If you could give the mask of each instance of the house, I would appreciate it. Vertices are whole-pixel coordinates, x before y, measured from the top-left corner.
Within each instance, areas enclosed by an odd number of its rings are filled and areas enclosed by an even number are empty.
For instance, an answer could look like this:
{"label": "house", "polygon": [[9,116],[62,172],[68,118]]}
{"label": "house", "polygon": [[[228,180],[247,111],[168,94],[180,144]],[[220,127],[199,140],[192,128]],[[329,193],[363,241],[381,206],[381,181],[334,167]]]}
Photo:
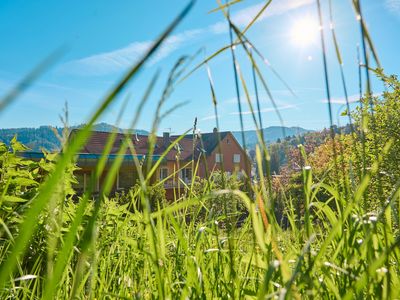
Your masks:
{"label": "house", "polygon": [[[191,134],[185,136],[168,151],[151,179],[151,183],[162,181],[166,192],[167,199],[173,199],[173,195],[182,190],[184,185],[191,182],[193,174],[193,160],[198,166],[196,176],[204,178],[212,171],[224,169],[224,172],[250,175],[250,162],[247,155],[231,132],[218,132],[215,128],[212,133],[206,133],[199,136]],[[128,137],[131,141],[136,153],[134,157],[129,148],[124,155],[122,163],[114,183],[114,191],[129,189],[138,181],[138,171],[135,164],[134,158],[142,162],[148,160],[149,137],[144,135],[131,134],[127,136],[118,132],[107,159],[105,170],[97,182],[95,190],[99,190],[113,162],[117,158],[124,139]],[[78,156],[77,163],[80,170],[75,173],[79,183],[75,188],[82,191],[87,188],[90,176],[97,164],[111,133],[95,131],[82,149]],[[162,137],[156,137],[154,152],[151,156],[152,164],[160,159],[169,146],[180,137],[165,132]],[[77,131],[73,129],[69,139],[73,139]]]}

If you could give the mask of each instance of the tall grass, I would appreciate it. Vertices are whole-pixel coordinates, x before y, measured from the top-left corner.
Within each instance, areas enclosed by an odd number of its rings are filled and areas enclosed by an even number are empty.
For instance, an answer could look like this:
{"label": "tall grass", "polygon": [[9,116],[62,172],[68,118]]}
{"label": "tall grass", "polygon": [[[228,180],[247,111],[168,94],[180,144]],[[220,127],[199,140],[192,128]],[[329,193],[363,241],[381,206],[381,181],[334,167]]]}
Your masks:
{"label": "tall grass", "polygon": [[[399,202],[400,190],[398,185],[374,215],[361,205],[373,176],[377,175],[391,146],[390,141],[377,157],[370,169],[363,168],[358,183],[353,182],[345,172],[335,172],[339,179],[331,185],[315,180],[312,169],[305,163],[302,175],[304,215],[297,215],[294,202],[300,200],[288,197],[284,213],[290,227],[283,229],[274,216],[276,196],[272,188],[272,179],[269,173],[264,174],[263,168],[270,160],[263,133],[257,82],[261,82],[274,106],[274,99],[254,54],[265,64],[267,60],[247,38],[246,33],[272,2],[268,0],[253,20],[241,31],[228,16],[230,7],[241,1],[236,0],[220,6],[212,12],[223,12],[229,25],[230,44],[208,57],[190,72],[184,75],[189,58],[181,58],[172,69],[155,111],[148,153],[149,158],[154,154],[156,133],[161,120],[179,105],[162,113],[164,105],[178,83],[202,66],[206,66],[217,128],[219,128],[217,91],[208,62],[230,48],[235,80],[232,84],[238,99],[238,111],[242,113],[241,89],[243,89],[258,134],[259,144],[256,149],[257,180],[246,179],[245,192],[234,186],[225,175],[221,175],[222,184],[218,182],[218,177],[210,174],[199,189],[194,178],[189,186],[181,181],[186,193],[171,203],[158,203],[157,210],[151,205],[150,182],[166,154],[190,131],[202,142],[194,126],[171,143],[158,160],[141,162],[137,159],[135,147],[127,133],[118,154],[107,174],[97,199],[91,199],[96,183],[105,170],[108,155],[116,138],[116,133],[110,134],[87,189],[77,202],[72,199],[69,189],[75,156],[90,137],[92,126],[107,109],[128,82],[136,77],[143,66],[193,6],[193,0],[187,6],[139,61],[116,85],[100,104],[86,126],[71,139],[58,156],[45,180],[30,185],[35,193],[27,199],[10,195],[10,182],[27,166],[13,153],[1,150],[1,165],[0,225],[0,297],[6,299],[59,299],[66,298],[99,299],[254,298],[262,299],[319,298],[400,298],[399,271],[400,241],[395,206]],[[139,186],[123,196],[111,196],[113,183],[127,151],[132,154],[139,177]],[[240,69],[236,53],[240,45],[251,64],[252,81],[257,97],[257,114],[252,105],[247,80]],[[158,78],[158,72],[149,84],[132,120],[131,129],[137,125],[144,103],[148,100]],[[377,56],[362,17],[361,26],[364,53],[368,44],[377,63]],[[332,31],[345,95],[347,90],[336,33]],[[330,99],[324,35],[321,31],[326,90]],[[0,108],[4,108],[22,89],[23,85],[14,90],[0,102]],[[169,178],[173,178],[188,164],[196,171],[203,156],[178,168]],[[333,145],[335,140],[331,107],[328,103]],[[356,14],[361,16],[360,3],[354,0]],[[318,199],[321,191],[328,195],[328,200]],[[322,16],[321,6],[317,0],[316,11]],[[333,149],[334,159],[344,154]],[[27,77],[30,83],[36,76],[37,71]],[[246,219],[238,208],[245,207]],[[343,193],[343,185],[352,191]],[[220,212],[214,209],[222,201]],[[281,76],[273,69],[278,78],[283,81]],[[243,133],[243,119],[239,120]]]}

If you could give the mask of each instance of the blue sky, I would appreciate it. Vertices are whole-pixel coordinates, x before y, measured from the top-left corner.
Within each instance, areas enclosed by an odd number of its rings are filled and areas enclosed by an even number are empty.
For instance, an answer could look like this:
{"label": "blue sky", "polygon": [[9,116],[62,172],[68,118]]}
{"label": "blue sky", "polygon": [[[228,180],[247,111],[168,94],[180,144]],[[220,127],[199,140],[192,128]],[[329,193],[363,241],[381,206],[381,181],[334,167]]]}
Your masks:
{"label": "blue sky", "polygon": [[[68,50],[59,62],[38,80],[6,110],[0,114],[0,128],[19,127],[36,127],[42,125],[61,126],[59,117],[67,100],[69,108],[69,122],[73,125],[85,122],[99,102],[184,6],[188,1],[178,0],[159,1],[97,0],[84,1],[74,0],[62,1],[38,0],[34,1],[2,0],[0,4],[0,34],[2,41],[0,45],[0,96],[4,94],[38,63],[60,46],[66,46]],[[296,35],[304,20],[316,20],[316,0],[274,0],[263,16],[249,31],[248,36],[294,91],[296,98],[286,88],[259,59],[261,69],[268,83],[286,126],[299,126],[310,129],[320,129],[329,125],[325,96],[321,51],[319,43],[318,30],[298,39]],[[138,103],[147,85],[156,71],[161,69],[161,76],[136,128],[150,129],[156,103],[160,97],[168,72],[180,56],[193,54],[202,47],[208,55],[230,43],[222,13],[207,13],[218,5],[212,0],[199,0],[188,16],[144,69],[136,80],[129,85],[113,107],[100,120],[114,124],[122,103],[128,94],[130,99],[119,127],[128,126]],[[160,131],[170,130],[178,134],[192,126],[194,118],[198,117],[198,127],[204,132],[211,131],[215,124],[206,70],[201,68],[186,80],[178,85],[165,106],[165,110],[183,101],[190,101],[187,105],[174,112],[161,123]],[[383,67],[388,74],[398,74],[400,69],[400,0],[362,0],[363,12]],[[360,40],[359,29],[350,0],[333,0],[334,23],[343,55],[345,73],[351,100],[357,100],[358,86],[356,48]],[[221,130],[236,130],[240,129],[230,52],[225,52],[209,63],[213,77],[219,106]],[[330,32],[326,29],[328,64],[334,107],[334,118],[343,105],[343,93]],[[232,14],[235,24],[242,28],[249,22],[262,5],[263,1],[246,0],[232,8]],[[266,94],[260,89],[261,107],[264,126],[280,125],[279,121]],[[237,48],[240,67],[249,84],[250,94],[254,99],[249,62],[241,49]],[[254,129],[247,104],[243,103],[245,129]],[[325,20],[325,29],[329,28],[327,1],[322,0]],[[373,90],[378,94],[383,86],[374,79]],[[203,53],[192,63],[193,67],[205,57]],[[301,42],[305,37],[308,42]]]}

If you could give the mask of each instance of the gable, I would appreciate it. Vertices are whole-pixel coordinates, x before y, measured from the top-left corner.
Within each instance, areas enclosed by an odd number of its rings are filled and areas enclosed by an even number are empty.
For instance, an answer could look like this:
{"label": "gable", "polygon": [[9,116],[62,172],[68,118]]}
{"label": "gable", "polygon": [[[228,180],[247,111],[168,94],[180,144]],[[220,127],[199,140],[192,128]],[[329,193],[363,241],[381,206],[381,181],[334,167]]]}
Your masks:
{"label": "gable", "polygon": [[[247,154],[244,150],[240,144],[231,132],[227,132],[224,138],[220,140],[222,145],[227,145],[227,141],[229,138],[229,147],[232,151],[232,148],[235,148],[235,154],[240,154],[247,159],[249,159],[248,155]],[[209,155],[208,153],[207,156],[213,156],[218,153],[219,153],[219,151],[218,144]],[[226,147],[222,147],[222,154],[227,151],[226,148]]]}

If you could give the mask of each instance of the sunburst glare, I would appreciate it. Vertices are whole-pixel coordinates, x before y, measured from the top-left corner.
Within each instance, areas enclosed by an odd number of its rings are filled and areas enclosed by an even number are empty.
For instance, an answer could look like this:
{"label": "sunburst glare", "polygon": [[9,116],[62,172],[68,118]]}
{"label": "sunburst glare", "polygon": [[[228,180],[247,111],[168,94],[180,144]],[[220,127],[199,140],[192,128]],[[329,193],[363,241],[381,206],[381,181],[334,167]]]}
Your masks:
{"label": "sunburst glare", "polygon": [[292,24],[291,34],[290,34],[292,42],[296,45],[304,47],[309,45],[315,43],[317,39],[319,27],[318,23],[311,17],[306,17],[297,20]]}

